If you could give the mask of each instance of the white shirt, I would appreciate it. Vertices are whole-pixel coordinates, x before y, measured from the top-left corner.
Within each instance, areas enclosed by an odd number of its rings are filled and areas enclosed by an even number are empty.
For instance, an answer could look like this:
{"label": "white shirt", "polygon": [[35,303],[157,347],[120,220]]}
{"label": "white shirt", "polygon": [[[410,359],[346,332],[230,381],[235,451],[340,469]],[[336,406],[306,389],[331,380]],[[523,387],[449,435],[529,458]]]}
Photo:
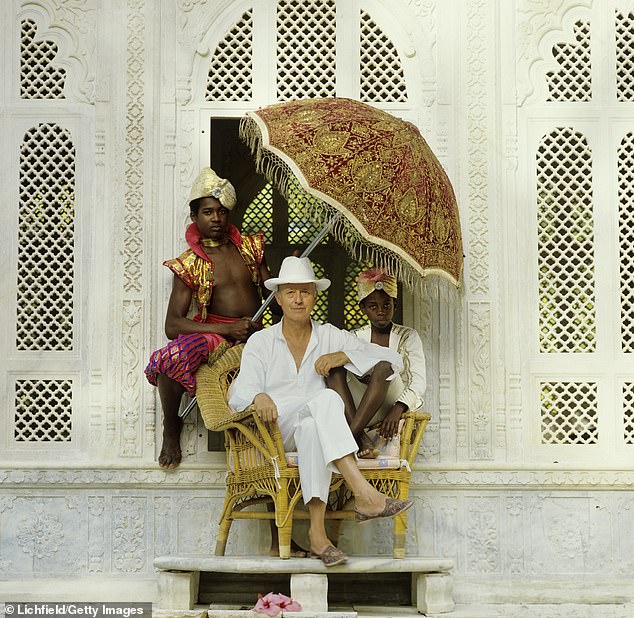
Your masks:
{"label": "white shirt", "polygon": [[[422,407],[424,394],[426,389],[426,366],[422,342],[416,330],[406,326],[392,323],[389,339],[389,348],[399,354],[403,362],[403,368],[400,375],[404,388],[396,399],[408,406],[409,410],[415,410]],[[367,342],[371,341],[371,323],[354,331],[353,334]]]}
{"label": "white shirt", "polygon": [[296,411],[302,408],[310,397],[326,388],[325,379],[315,371],[314,365],[317,359],[324,354],[343,351],[352,362],[345,365],[346,369],[359,376],[363,376],[382,360],[390,362],[394,373],[398,374],[403,369],[402,358],[394,350],[364,341],[330,324],[321,324],[311,320],[312,329],[311,336],[298,370],[282,331],[282,322],[253,334],[248,340],[243,351],[240,372],[232,384],[229,393],[229,407],[240,412],[251,404],[258,393],[267,393],[276,405],[280,415]]}

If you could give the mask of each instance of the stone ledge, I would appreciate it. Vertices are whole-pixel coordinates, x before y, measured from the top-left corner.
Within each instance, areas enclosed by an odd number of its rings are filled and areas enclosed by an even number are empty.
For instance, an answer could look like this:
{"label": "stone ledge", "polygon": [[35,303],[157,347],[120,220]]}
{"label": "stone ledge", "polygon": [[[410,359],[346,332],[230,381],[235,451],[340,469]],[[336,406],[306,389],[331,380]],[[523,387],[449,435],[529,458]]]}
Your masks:
{"label": "stone ledge", "polygon": [[[25,463],[9,467],[7,462],[0,466],[0,482],[5,490],[63,489],[94,490],[149,488],[163,492],[185,489],[190,490],[210,489],[224,491],[226,467],[223,459],[223,463],[199,464],[183,464],[176,470],[162,470],[157,464],[143,465],[137,468],[98,464],[78,463],[74,466],[62,467],[52,464],[48,467],[35,467]],[[553,467],[540,464],[533,466],[503,467],[497,466],[465,468],[454,464],[438,465],[416,464],[413,470],[410,486],[411,493],[434,490],[451,490],[460,491],[477,489],[490,492],[528,490],[550,491],[560,493],[570,491],[629,491],[634,482],[634,470]]]}
{"label": "stone ledge", "polygon": [[359,557],[350,557],[347,563],[328,568],[317,558],[294,558],[285,560],[273,557],[245,557],[223,556],[202,557],[198,556],[163,556],[155,558],[153,565],[161,571],[190,571],[244,573],[260,573],[264,572],[296,574],[305,573],[355,573],[378,572],[449,573],[453,570],[453,561],[449,559],[429,557],[406,557],[402,559],[381,556]]}

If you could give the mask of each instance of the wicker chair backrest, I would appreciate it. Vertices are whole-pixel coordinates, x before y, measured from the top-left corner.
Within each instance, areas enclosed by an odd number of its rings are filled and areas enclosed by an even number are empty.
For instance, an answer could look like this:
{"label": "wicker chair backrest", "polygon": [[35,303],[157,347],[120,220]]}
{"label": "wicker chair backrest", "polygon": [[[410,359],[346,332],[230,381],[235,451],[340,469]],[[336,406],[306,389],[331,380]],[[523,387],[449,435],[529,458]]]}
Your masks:
{"label": "wicker chair backrest", "polygon": [[196,396],[199,409],[206,427],[210,429],[232,413],[227,403],[227,393],[229,386],[240,370],[240,362],[244,344],[239,344],[230,348],[210,365],[204,364],[197,373],[197,383]]}

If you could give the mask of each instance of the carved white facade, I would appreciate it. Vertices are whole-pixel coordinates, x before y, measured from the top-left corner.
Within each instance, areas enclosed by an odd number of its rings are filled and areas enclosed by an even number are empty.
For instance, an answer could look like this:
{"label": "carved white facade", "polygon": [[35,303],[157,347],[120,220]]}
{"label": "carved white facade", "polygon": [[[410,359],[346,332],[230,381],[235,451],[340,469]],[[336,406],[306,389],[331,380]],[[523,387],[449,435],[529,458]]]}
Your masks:
{"label": "carved white facade", "polygon": [[[239,118],[246,111],[278,101],[307,96],[348,96],[367,101],[417,124],[451,177],[460,208],[466,257],[463,288],[458,292],[430,281],[428,299],[404,298],[404,322],[417,328],[427,349],[430,425],[412,481],[416,507],[410,518],[408,552],[454,558],[457,602],[634,603],[634,523],[634,235],[633,0],[57,0],[10,0],[1,3],[0,173],[2,270],[0,353],[0,598],[32,596],[34,589],[67,598],[155,599],[154,556],[169,553],[210,554],[223,493],[224,458],[206,449],[206,432],[198,419],[188,419],[183,435],[184,464],[167,473],[155,464],[161,417],[156,391],[143,378],[148,353],[163,343],[162,325],[171,281],[160,261],[180,253],[187,214],[184,200],[197,169],[209,163],[210,118]],[[269,526],[239,521],[227,552],[266,551]],[[346,524],[342,541],[350,549],[390,554],[389,534],[374,536]]]}

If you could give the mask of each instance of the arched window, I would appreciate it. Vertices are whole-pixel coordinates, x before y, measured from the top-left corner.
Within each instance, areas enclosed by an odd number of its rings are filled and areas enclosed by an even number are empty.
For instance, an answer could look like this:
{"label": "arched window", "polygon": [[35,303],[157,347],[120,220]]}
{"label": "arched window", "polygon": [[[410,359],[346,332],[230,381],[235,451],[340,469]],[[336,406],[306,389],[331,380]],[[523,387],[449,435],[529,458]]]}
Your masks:
{"label": "arched window", "polygon": [[623,103],[631,100],[632,64],[627,60],[634,38],[634,15],[613,9],[613,38],[592,35],[599,14],[594,10],[571,10],[564,35],[551,33],[551,54],[543,63],[535,95],[525,107],[526,133],[531,142],[528,166],[532,171],[534,196],[531,224],[535,226],[532,298],[532,321],[534,337],[530,346],[530,415],[531,456],[547,461],[612,461],[624,454],[625,445],[634,443],[634,389],[632,319],[634,276],[632,167],[634,163],[634,141],[631,130],[631,113]]}
{"label": "arched window", "polygon": [[31,19],[26,19],[21,22],[20,76],[20,95],[22,99],[63,99],[66,71],[62,68],[54,65],[54,60],[58,53],[57,44],[49,40],[34,41],[37,31],[36,23]]}
{"label": "arched window", "polygon": [[585,136],[569,128],[558,128],[542,138],[537,153],[538,260],[540,337],[540,352],[590,352],[596,349],[594,274],[594,243],[592,189],[592,157]]}
{"label": "arched window", "polygon": [[[69,132],[55,123],[41,123],[25,132],[20,149],[20,160],[16,305],[16,350],[26,352],[72,352],[75,348],[74,340],[75,206],[75,148]],[[15,379],[14,396],[13,441],[18,442],[69,442],[72,438],[73,379],[30,378]]]}

